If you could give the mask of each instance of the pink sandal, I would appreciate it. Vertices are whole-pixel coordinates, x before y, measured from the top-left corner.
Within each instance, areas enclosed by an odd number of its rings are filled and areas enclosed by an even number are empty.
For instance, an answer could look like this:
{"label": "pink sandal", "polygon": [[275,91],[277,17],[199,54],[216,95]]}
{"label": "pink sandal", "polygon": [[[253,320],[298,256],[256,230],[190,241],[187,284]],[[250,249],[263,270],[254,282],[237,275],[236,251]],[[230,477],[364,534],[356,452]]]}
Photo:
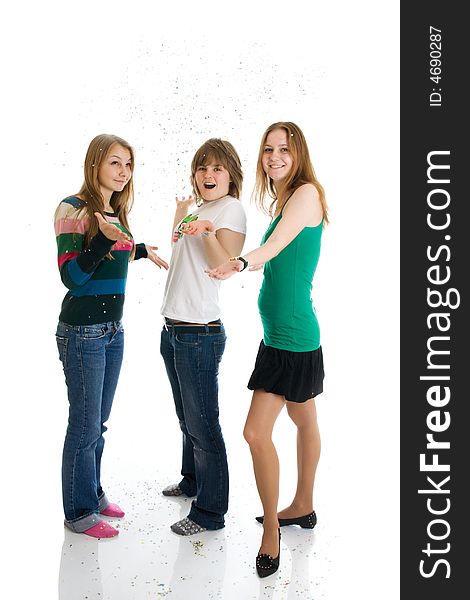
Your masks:
{"label": "pink sandal", "polygon": [[118,505],[114,503],[110,503],[106,508],[99,512],[101,514],[108,517],[113,517],[120,518],[124,517],[125,513],[124,512]]}
{"label": "pink sandal", "polygon": [[104,521],[100,521],[100,522],[96,524],[90,528],[82,532],[85,534],[95,538],[109,538],[117,536],[119,533],[119,531]]}

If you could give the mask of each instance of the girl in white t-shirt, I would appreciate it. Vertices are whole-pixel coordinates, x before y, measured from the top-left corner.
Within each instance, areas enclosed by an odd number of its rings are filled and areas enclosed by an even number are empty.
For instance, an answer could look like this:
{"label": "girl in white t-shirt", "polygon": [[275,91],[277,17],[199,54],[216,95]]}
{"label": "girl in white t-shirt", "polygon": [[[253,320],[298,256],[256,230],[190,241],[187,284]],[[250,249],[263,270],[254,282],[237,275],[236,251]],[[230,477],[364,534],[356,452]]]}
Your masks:
{"label": "girl in white t-shirt", "polygon": [[224,527],[224,516],[228,508],[228,470],[225,446],[219,422],[218,393],[218,370],[225,346],[226,336],[221,320],[218,296],[220,281],[207,277],[206,271],[240,254],[244,244],[246,229],[246,215],[240,199],[243,176],[240,159],[233,146],[225,140],[213,138],[205,142],[196,152],[191,165],[191,180],[197,208],[188,216],[189,207],[194,203],[193,197],[177,199],[172,241],[172,254],[161,312],[165,321],[161,336],[161,351],[172,390],[183,439],[181,481],[164,489],[163,495],[195,497],[187,517],[170,526],[176,534],[187,535]]}

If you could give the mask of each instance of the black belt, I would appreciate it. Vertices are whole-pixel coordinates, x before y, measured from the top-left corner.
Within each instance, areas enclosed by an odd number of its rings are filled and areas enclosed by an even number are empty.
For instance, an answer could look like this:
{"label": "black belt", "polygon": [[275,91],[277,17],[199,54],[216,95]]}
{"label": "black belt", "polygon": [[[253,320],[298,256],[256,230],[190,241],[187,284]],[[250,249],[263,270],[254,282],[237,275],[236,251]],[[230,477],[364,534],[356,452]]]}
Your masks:
{"label": "black belt", "polygon": [[165,318],[165,322],[164,326],[167,331],[173,329],[175,333],[220,333],[223,327],[220,319],[204,324],[191,323]]}

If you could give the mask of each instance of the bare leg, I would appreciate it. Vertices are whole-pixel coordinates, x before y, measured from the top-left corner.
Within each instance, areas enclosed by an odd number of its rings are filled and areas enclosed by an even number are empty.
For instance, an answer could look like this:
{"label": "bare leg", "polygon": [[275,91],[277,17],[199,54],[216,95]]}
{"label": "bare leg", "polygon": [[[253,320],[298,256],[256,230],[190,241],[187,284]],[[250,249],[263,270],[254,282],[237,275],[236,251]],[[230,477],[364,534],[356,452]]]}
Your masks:
{"label": "bare leg", "polygon": [[268,554],[274,557],[278,555],[279,545],[277,509],[279,493],[279,462],[277,453],[272,440],[272,433],[275,422],[285,403],[284,397],[261,390],[254,390],[252,401],[244,429],[244,437],[249,444],[252,457],[255,477],[257,486],[264,512],[263,535],[260,553]]}
{"label": "bare leg", "polygon": [[321,445],[320,435],[317,420],[315,402],[313,398],[303,403],[287,402],[287,410],[290,417],[297,427],[297,458],[298,476],[296,493],[290,506],[279,512],[279,518],[289,518],[303,516],[312,512],[313,508],[313,490],[316,471],[320,455]]}

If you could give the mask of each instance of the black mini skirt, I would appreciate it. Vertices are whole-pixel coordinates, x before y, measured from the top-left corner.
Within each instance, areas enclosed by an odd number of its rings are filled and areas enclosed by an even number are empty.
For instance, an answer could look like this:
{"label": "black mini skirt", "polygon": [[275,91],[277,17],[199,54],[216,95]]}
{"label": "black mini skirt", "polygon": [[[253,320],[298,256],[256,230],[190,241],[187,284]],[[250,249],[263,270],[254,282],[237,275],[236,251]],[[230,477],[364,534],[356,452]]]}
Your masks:
{"label": "black mini skirt", "polygon": [[321,346],[316,350],[305,352],[296,352],[274,348],[266,345],[261,341],[253,372],[247,386],[249,390],[263,389],[267,392],[283,396],[289,401],[302,403],[322,393],[324,374],[323,358]]}

